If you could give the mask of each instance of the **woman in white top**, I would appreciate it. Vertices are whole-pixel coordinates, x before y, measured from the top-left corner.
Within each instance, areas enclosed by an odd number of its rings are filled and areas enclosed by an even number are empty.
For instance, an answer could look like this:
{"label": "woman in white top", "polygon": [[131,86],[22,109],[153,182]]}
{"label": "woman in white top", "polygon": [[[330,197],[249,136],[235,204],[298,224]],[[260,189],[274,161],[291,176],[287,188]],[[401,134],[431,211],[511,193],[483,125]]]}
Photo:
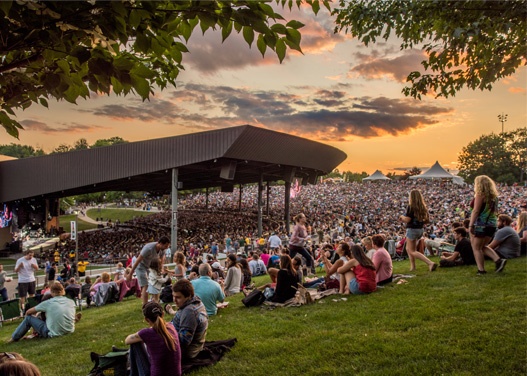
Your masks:
{"label": "woman in white top", "polygon": [[304,286],[309,288],[316,287],[325,282],[327,289],[337,288],[337,281],[338,283],[339,293],[344,293],[344,289],[346,286],[344,275],[337,273],[337,269],[342,266],[351,259],[351,250],[349,244],[341,241],[336,251],[339,257],[334,263],[331,263],[325,252],[322,252],[321,258],[326,272],[326,276],[309,282],[304,284]]}
{"label": "woman in white top", "polygon": [[236,256],[230,253],[227,258],[227,273],[226,278],[224,282],[224,291],[226,296],[230,296],[240,292],[241,281],[242,277],[242,273],[240,268],[236,260]]}

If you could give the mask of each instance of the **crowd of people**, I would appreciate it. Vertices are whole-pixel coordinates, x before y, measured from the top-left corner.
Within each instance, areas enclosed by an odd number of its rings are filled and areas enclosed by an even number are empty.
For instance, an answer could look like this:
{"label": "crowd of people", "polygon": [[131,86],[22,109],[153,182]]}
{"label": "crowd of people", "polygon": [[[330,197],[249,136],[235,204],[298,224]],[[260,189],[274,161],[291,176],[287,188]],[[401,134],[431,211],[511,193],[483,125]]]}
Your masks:
{"label": "crowd of people", "polygon": [[[126,337],[125,343],[130,345],[130,364],[140,374],[168,374],[162,364],[171,364],[170,374],[180,375],[182,362],[197,357],[205,343],[209,316],[215,315],[226,297],[240,293],[250,296],[251,290],[259,291],[266,300],[275,303],[284,303],[294,298],[300,285],[321,290],[334,289],[342,294],[368,294],[393,280],[392,258],[397,254],[387,245],[403,242],[403,251],[410,259],[410,271],[417,269],[416,260],[424,262],[431,273],[439,266],[477,265],[477,275],[485,275],[485,256],[495,262],[495,272],[503,272],[508,259],[520,256],[527,243],[527,188],[518,186],[498,186],[487,176],[478,176],[473,187],[452,185],[444,182],[395,182],[362,185],[351,183],[303,187],[293,202],[292,211],[297,213],[292,230],[287,232],[283,218],[283,187],[272,187],[269,197],[269,213],[264,222],[264,235],[257,236],[255,204],[251,198],[252,187],[243,189],[241,202],[234,194],[190,195],[182,200],[178,220],[178,237],[180,244],[172,253],[168,234],[171,213],[163,212],[134,220],[109,230],[81,234],[78,245],[82,252],[106,252],[124,260],[122,281],[130,281],[135,274],[140,288],[143,305],[142,313],[149,327]],[[75,307],[65,301],[63,285],[54,281],[51,286],[51,299],[27,310],[25,319],[11,336],[17,342],[31,327],[43,338],[74,332]],[[17,261],[15,271],[19,272],[19,292],[34,293],[34,281],[20,280],[25,274],[30,277],[38,267],[34,265],[32,251]],[[452,252],[442,252],[439,265],[427,257],[427,239],[451,244]],[[252,276],[268,274],[272,282],[259,287],[253,287]],[[178,311],[169,303],[163,307],[163,289],[168,286]],[[215,257],[220,250],[228,254],[224,268]],[[54,332],[55,314],[61,315],[61,333]],[[317,265],[324,267],[323,277],[315,275]],[[44,320],[32,316],[42,311],[49,316]],[[165,313],[174,315],[170,324],[163,319]],[[176,266],[171,271],[167,266],[173,260]],[[50,307],[56,312],[49,317]]]}

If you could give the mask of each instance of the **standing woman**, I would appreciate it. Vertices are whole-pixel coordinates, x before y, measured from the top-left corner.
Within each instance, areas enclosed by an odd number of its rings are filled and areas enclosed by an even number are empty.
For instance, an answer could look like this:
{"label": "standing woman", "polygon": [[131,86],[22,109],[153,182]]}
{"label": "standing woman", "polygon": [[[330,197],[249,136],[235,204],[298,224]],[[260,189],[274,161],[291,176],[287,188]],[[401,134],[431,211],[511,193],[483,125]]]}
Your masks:
{"label": "standing woman", "polygon": [[306,260],[307,270],[311,270],[313,265],[313,261],[312,257],[308,251],[304,247],[306,240],[310,239],[305,225],[306,223],[306,216],[302,213],[301,213],[294,217],[295,224],[289,243],[290,257],[294,258],[297,253],[300,253]]}
{"label": "standing woman", "polygon": [[521,212],[517,223],[517,227],[516,229],[520,238],[521,250],[520,254],[522,255],[526,255],[527,253],[527,212]]}
{"label": "standing woman", "polygon": [[233,254],[229,254],[227,258],[227,273],[224,284],[224,291],[226,296],[230,296],[240,292],[240,290],[242,279],[242,273],[240,268],[236,260],[236,256]]}
{"label": "standing woman", "polygon": [[179,376],[182,374],[181,367],[181,353],[178,335],[172,323],[165,323],[163,317],[164,313],[162,307],[157,303],[153,302],[149,302],[144,305],[142,310],[145,320],[148,324],[149,328],[143,329],[126,337],[125,344],[132,345],[130,349],[130,363],[132,374],[145,374],[152,376]]}
{"label": "standing woman", "polygon": [[429,222],[429,215],[428,210],[421,193],[419,190],[411,190],[409,197],[409,204],[407,208],[406,214],[399,217],[400,221],[406,224],[406,249],[409,256],[411,268],[410,271],[414,271],[416,267],[415,262],[416,258],[424,262],[428,265],[430,271],[435,271],[438,265],[427,258],[424,254],[417,252],[416,248],[418,240],[422,237],[424,231],[423,228],[425,223]]}
{"label": "standing woman", "polygon": [[484,263],[484,257],[487,256],[495,262],[496,267],[495,272],[501,272],[505,266],[507,260],[499,258],[495,251],[487,246],[496,231],[497,226],[498,202],[498,193],[494,181],[485,175],[480,175],[475,178],[474,185],[475,196],[470,205],[472,208],[469,227],[471,244],[478,269],[477,275],[481,275],[486,274]]}

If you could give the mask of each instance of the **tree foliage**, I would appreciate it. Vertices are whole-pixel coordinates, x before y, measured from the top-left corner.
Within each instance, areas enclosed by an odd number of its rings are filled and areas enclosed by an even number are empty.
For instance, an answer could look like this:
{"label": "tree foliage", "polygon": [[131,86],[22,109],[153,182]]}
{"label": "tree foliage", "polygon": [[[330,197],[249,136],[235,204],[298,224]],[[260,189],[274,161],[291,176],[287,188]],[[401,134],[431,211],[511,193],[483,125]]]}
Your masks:
{"label": "tree foliage", "polygon": [[128,143],[129,142],[120,137],[112,137],[108,139],[100,139],[95,142],[95,143],[91,145],[91,148],[103,147],[108,146],[126,143]]}
{"label": "tree foliage", "polygon": [[401,39],[401,50],[421,46],[429,58],[421,63],[428,72],[422,74],[416,71],[408,74],[407,81],[412,84],[402,90],[404,94],[418,99],[430,92],[435,95],[447,97],[452,96],[464,86],[472,89],[491,90],[493,83],[514,73],[517,68],[527,64],[527,8],[524,0],[493,1],[477,0],[430,1],[410,0],[340,0],[340,6],[332,12],[337,16],[335,32],[342,31],[349,32],[365,44],[376,43],[378,39],[387,40],[392,34]]}
{"label": "tree foliage", "polygon": [[20,159],[29,157],[36,156],[44,155],[46,153],[41,149],[35,149],[34,147],[27,145],[22,145],[12,143],[8,145],[0,145],[0,154],[3,155],[9,156]]}
{"label": "tree foliage", "polygon": [[402,178],[403,180],[407,180],[412,176],[420,175],[422,171],[422,170],[417,167],[413,167],[410,169],[405,171]]}
{"label": "tree foliage", "polygon": [[[197,26],[203,34],[210,29],[220,29],[224,41],[234,31],[241,33],[249,46],[255,44],[263,56],[268,49],[275,52],[281,63],[288,48],[300,51],[301,35],[299,31],[304,25],[296,20],[286,21],[265,1],[193,1],[187,0],[169,1],[127,0],[105,1],[90,0],[80,1],[47,1],[19,0],[0,2],[0,123],[10,135],[17,137],[22,126],[14,119],[13,109],[26,108],[36,103],[47,107],[50,97],[74,103],[79,97],[88,98],[91,92],[122,95],[136,93],[144,100],[150,97],[153,86],[163,89],[170,85],[175,86],[178,73],[183,67],[183,54],[189,51],[186,44]],[[329,9],[328,0],[306,0],[316,14],[322,4]],[[275,0],[283,7],[301,6],[302,0]]]}
{"label": "tree foliage", "polygon": [[514,131],[497,134],[484,135],[464,147],[458,158],[459,174],[468,182],[473,182],[475,177],[479,175],[486,175],[498,182],[510,184],[523,181],[527,167],[527,128],[520,128]]}

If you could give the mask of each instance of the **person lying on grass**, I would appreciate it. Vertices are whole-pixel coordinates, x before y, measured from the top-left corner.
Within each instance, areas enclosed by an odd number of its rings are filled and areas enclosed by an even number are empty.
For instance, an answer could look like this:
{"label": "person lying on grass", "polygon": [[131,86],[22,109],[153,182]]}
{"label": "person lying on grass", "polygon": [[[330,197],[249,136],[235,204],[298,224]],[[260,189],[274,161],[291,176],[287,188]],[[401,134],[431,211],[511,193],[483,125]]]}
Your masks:
{"label": "person lying on grass", "polygon": [[170,305],[166,305],[165,309],[169,314],[174,315],[172,323],[177,331],[183,359],[188,359],[195,358],[203,348],[206,338],[208,323],[208,317],[205,307],[198,296],[194,295],[194,288],[191,282],[186,279],[182,279],[173,284],[173,299],[179,310],[174,311]]}
{"label": "person lying on grass", "polygon": [[349,261],[345,263],[342,267],[338,268],[337,272],[344,275],[346,283],[344,290],[344,294],[367,294],[375,291],[377,287],[376,282],[376,273],[374,264],[366,255],[360,246],[356,245],[351,247],[351,254],[353,258]]}
{"label": "person lying on grass", "polygon": [[137,370],[139,374],[154,376],[179,376],[182,374],[181,365],[181,352],[178,335],[172,323],[165,323],[163,318],[164,314],[162,307],[157,303],[151,301],[144,305],[142,311],[145,320],[150,327],[143,329],[136,333],[128,335],[125,340],[125,344],[130,345],[130,365],[132,370]]}
{"label": "person lying on grass", "polygon": [[[61,336],[69,333],[73,333],[75,329],[75,322],[80,320],[81,314],[75,314],[75,305],[74,301],[64,296],[65,292],[64,288],[60,282],[52,282],[50,289],[52,298],[42,302],[36,306],[31,308],[26,311],[26,316],[14,332],[9,342],[17,341],[24,337],[28,330],[33,328],[40,338],[45,338]],[[45,321],[38,317],[34,316],[38,312],[46,312],[46,319]]]}

